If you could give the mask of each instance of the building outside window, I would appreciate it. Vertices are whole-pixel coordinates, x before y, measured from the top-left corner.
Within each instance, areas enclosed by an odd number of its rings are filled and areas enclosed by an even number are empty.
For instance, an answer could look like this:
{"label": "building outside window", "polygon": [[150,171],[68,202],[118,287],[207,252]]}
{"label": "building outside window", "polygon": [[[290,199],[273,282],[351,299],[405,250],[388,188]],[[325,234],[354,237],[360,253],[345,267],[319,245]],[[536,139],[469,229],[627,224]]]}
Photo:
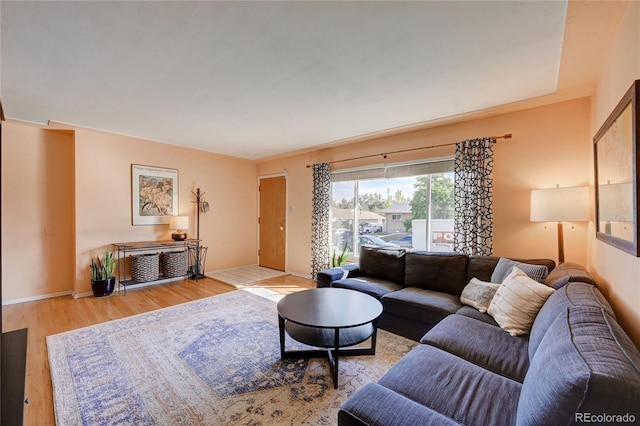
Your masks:
{"label": "building outside window", "polygon": [[351,253],[351,260],[357,261],[360,245],[370,245],[433,251],[448,252],[453,251],[453,231],[454,209],[453,187],[454,179],[452,158],[418,163],[390,165],[362,169],[332,172],[332,207],[331,228],[332,252],[341,252],[345,244]]}

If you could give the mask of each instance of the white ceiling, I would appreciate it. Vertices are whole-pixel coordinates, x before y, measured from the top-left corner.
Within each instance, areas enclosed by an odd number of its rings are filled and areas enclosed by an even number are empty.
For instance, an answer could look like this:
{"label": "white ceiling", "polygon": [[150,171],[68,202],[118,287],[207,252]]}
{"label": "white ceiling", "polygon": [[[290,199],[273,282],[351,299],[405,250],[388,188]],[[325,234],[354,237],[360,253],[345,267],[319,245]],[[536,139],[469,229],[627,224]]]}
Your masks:
{"label": "white ceiling", "polygon": [[[402,127],[410,126],[574,89],[594,78],[582,68],[602,42],[599,30],[587,29],[583,15],[603,14],[572,1],[569,14],[566,1],[287,2],[283,1],[243,2],[1,2],[1,78],[0,93],[6,118],[45,124],[55,121],[251,159],[257,159]],[[568,54],[563,44],[565,30],[573,21],[572,34],[586,33],[601,40],[579,54],[583,59]],[[566,57],[575,76],[561,66]]]}

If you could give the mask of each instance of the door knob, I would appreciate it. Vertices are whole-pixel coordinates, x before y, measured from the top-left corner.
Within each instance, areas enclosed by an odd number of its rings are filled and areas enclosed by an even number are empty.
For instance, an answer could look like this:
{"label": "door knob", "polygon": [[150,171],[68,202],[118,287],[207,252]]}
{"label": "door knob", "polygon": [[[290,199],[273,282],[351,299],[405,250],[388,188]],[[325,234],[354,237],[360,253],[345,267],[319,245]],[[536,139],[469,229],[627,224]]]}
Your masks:
{"label": "door knob", "polygon": [[286,229],[282,226],[280,226],[280,230],[283,231]]}

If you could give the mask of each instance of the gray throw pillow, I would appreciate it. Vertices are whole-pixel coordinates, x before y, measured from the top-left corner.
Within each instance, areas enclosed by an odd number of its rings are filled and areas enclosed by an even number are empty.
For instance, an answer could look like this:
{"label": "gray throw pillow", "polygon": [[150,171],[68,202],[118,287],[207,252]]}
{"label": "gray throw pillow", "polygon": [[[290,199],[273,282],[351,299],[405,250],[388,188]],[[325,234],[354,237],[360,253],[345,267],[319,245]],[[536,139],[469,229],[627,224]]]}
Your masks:
{"label": "gray throw pillow", "polygon": [[513,271],[513,267],[516,266],[528,276],[537,281],[544,284],[548,274],[548,270],[546,266],[542,265],[538,265],[528,264],[504,258],[501,257],[498,262],[491,276],[491,282],[496,283],[502,283],[507,276]]}
{"label": "gray throw pillow", "polygon": [[501,286],[499,284],[482,281],[474,277],[470,281],[464,288],[461,295],[460,300],[462,303],[473,307],[482,313],[486,313],[491,302],[497,290]]}

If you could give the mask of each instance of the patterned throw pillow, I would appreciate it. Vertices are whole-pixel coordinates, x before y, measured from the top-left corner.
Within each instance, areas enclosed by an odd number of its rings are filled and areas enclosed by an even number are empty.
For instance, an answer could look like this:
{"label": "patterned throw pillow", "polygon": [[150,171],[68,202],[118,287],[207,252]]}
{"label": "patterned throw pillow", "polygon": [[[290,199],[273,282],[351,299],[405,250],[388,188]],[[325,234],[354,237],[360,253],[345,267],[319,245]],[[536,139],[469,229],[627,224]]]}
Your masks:
{"label": "patterned throw pillow", "polygon": [[461,303],[471,306],[475,308],[482,313],[486,313],[491,302],[500,284],[485,282],[473,277],[463,290],[460,299]]}
{"label": "patterned throw pillow", "polygon": [[539,311],[547,299],[555,290],[532,279],[517,267],[514,267],[512,273],[508,275],[498,289],[487,311],[503,330],[507,331],[513,336],[528,334]]}
{"label": "patterned throw pillow", "polygon": [[491,277],[491,282],[496,283],[502,283],[507,276],[512,272],[514,266],[516,266],[527,275],[536,281],[544,284],[548,274],[549,273],[547,267],[543,265],[528,264],[504,258],[501,257],[496,266]]}

